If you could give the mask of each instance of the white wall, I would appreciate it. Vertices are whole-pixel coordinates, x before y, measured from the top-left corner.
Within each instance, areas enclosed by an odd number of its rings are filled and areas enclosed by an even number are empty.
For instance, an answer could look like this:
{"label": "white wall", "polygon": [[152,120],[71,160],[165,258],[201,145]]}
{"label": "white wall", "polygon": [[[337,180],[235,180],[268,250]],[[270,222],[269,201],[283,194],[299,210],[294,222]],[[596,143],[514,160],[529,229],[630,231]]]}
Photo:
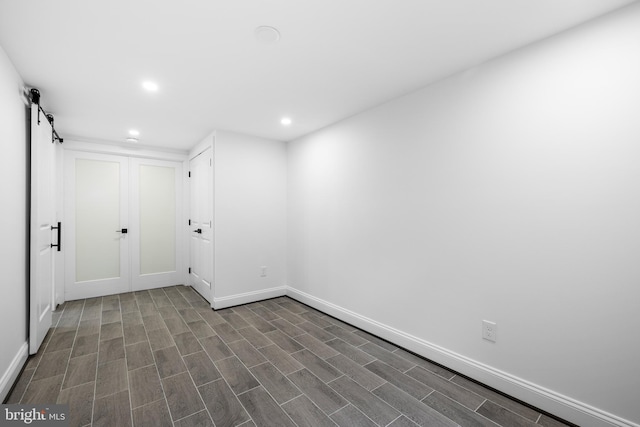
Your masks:
{"label": "white wall", "polygon": [[25,105],[22,100],[21,93],[23,83],[3,49],[0,46],[0,144],[2,148],[0,159],[0,200],[2,200],[2,213],[0,224],[0,303],[0,402],[6,396],[27,355],[27,234],[27,165],[26,120]]}
{"label": "white wall", "polygon": [[[284,142],[271,140],[225,131],[216,131],[214,155],[215,206],[214,219],[215,258],[214,307],[219,308],[285,294],[286,274],[286,146]],[[267,266],[266,277],[261,277],[261,266]]]}
{"label": "white wall", "polygon": [[[290,143],[288,173],[289,204],[288,279],[291,294],[547,410],[582,425],[606,424],[637,425],[640,421],[640,367],[640,43],[640,3],[632,7],[508,55]],[[498,322],[497,344],[481,340],[481,319]]]}

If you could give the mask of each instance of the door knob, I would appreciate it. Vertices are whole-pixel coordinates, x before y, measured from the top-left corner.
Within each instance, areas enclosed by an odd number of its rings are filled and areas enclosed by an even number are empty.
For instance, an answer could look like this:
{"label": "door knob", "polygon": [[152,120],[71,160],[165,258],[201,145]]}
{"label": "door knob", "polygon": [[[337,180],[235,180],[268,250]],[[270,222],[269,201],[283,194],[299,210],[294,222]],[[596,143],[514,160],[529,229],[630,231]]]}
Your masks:
{"label": "door knob", "polygon": [[202,229],[199,228],[199,229],[194,230],[195,233],[202,234]]}
{"label": "door knob", "polygon": [[116,230],[117,233],[127,234],[128,233],[128,229],[127,228],[123,228],[120,230]]}

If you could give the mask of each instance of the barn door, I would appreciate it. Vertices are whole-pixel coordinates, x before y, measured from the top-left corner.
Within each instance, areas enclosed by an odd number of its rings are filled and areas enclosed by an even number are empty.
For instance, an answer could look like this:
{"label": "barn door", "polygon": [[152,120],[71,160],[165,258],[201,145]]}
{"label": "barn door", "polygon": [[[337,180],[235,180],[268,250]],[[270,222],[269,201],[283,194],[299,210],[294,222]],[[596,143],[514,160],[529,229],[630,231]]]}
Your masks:
{"label": "barn door", "polygon": [[30,163],[31,171],[31,177],[30,248],[30,317],[29,340],[29,354],[35,354],[38,350],[52,324],[54,273],[54,253],[59,237],[58,230],[59,224],[55,222],[55,154],[56,146],[53,141],[52,135],[53,129],[46,117],[39,109],[39,105],[34,103],[31,109],[31,139],[30,143],[31,155]]}

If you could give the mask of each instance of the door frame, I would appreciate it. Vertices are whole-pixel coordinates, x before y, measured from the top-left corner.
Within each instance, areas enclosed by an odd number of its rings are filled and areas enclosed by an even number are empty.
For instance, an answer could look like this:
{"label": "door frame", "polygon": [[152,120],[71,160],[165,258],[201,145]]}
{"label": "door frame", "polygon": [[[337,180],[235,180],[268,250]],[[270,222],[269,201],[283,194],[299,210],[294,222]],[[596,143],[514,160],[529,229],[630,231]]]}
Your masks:
{"label": "door frame", "polygon": [[[68,166],[65,161],[66,151],[74,151],[88,153],[117,155],[143,159],[172,161],[182,163],[182,175],[180,181],[183,198],[182,203],[187,208],[183,209],[183,218],[188,216],[189,190],[189,184],[187,175],[189,158],[187,152],[178,150],[171,150],[153,149],[122,144],[98,141],[92,142],[81,141],[76,139],[65,138],[64,144],[60,145],[57,172],[57,180],[59,187],[57,194],[57,205],[59,209],[59,218],[64,224],[68,222],[63,208],[67,191],[64,184],[64,172]],[[183,255],[177,260],[180,283],[187,285],[189,280],[186,262],[189,258],[188,234],[189,230],[187,223],[184,219],[180,225],[179,239],[176,243],[181,246]],[[66,252],[64,248],[56,262],[57,271],[55,285],[56,304],[62,304],[65,300]],[[66,230],[63,230],[63,243],[67,237]]]}

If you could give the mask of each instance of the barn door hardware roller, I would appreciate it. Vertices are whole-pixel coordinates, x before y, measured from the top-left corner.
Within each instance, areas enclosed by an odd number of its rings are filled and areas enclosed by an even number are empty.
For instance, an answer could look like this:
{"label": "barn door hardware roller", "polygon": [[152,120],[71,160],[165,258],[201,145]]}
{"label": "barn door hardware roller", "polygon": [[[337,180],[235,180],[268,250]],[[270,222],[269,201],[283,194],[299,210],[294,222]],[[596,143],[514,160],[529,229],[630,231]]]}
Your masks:
{"label": "barn door hardware roller", "polygon": [[40,123],[40,112],[42,112],[50,123],[52,127],[52,142],[53,144],[57,139],[60,143],[64,143],[64,139],[59,137],[57,132],[54,127],[54,116],[51,114],[47,114],[41,106],[40,103],[40,93],[37,88],[30,89],[31,102],[38,106],[38,126]]}

